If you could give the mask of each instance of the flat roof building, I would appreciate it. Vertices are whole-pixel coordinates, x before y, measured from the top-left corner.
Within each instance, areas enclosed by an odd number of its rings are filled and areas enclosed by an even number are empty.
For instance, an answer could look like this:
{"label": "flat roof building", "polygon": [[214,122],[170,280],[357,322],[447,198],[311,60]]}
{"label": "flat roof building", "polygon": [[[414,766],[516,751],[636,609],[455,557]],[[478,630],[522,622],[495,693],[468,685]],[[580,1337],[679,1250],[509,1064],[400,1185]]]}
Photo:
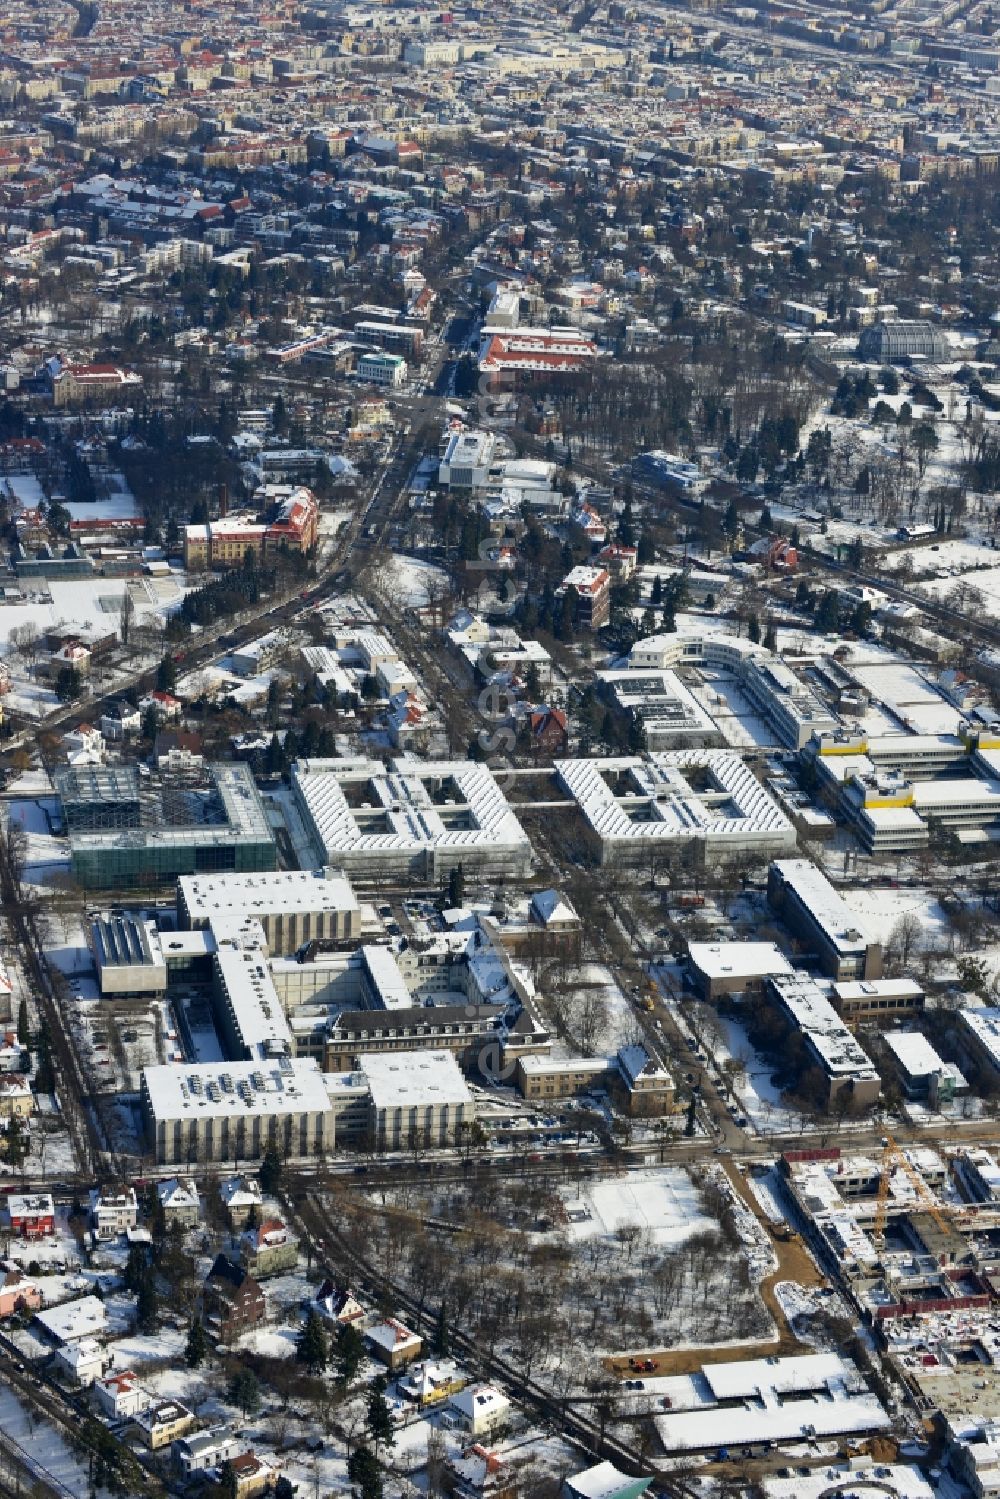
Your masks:
{"label": "flat roof building", "polygon": [[292,954],[306,941],[359,940],[361,933],[361,910],[347,877],[328,867],[324,869],[234,874],[182,876],[177,883],[177,921],[184,930],[207,927],[216,916],[249,915],[261,923],[270,953],[281,955]]}
{"label": "flat roof building", "polygon": [[188,787],[181,794],[130,766],[115,767],[109,776],[103,768],[85,771],[67,768],[56,771],[54,779],[69,834],[73,876],[84,889],[148,886],[175,880],[179,875],[222,870],[241,872],[274,870],[277,845],[249,766],[239,763],[218,763],[207,767],[207,785],[199,789]]}
{"label": "flat roof building", "polygon": [[376,1144],[385,1149],[397,1149],[413,1144],[442,1145],[455,1143],[475,1119],[475,1104],[453,1054],[448,1050],[413,1053],[363,1053],[359,1059],[370,1093]]}
{"label": "flat roof building", "polygon": [[693,942],[688,944],[687,960],[689,972],[694,986],[703,999],[712,1000],[721,997],[762,991],[766,978],[793,974],[794,970],[786,955],[771,941],[725,941],[721,942]]}
{"label": "flat roof building", "polygon": [[871,1060],[833,1007],[823,990],[809,976],[795,975],[770,977],[767,982],[767,994],[801,1034],[807,1049],[826,1080],[826,1100],[828,1104],[845,1091],[849,1092],[857,1108],[862,1109],[877,1103],[880,1091],[880,1077]]}
{"label": "flat roof building", "polygon": [[370,760],[309,760],[296,762],[291,782],[297,808],[322,858],[359,878],[412,875],[435,883],[461,864],[466,874],[525,876],[530,872],[532,855],[529,841],[488,766],[469,761],[422,761],[405,754],[390,763]]}
{"label": "flat roof building", "polygon": [[664,858],[675,857],[686,848],[699,863],[720,862],[732,857],[751,855],[764,859],[796,848],[796,834],[791,824],[737,752],[729,750],[688,750],[672,752],[556,761],[559,783],[574,798],[604,865],[623,865],[647,862],[661,850]]}
{"label": "flat roof building", "polygon": [[882,945],[864,929],[864,925],[823,873],[806,858],[776,860],[771,866],[768,875],[768,899],[771,906],[793,933],[814,949],[816,958],[823,972],[836,979],[879,979],[882,971]]}
{"label": "flat roof building", "polygon": [[164,993],[167,987],[167,968],[156,924],[127,914],[120,917],[98,917],[91,925],[91,944],[102,995],[130,996]]}
{"label": "flat roof building", "polygon": [[311,1156],[334,1147],[330,1094],[314,1060],[283,1058],[268,1062],[252,1061],[146,1067],[142,1073],[141,1104],[158,1166],[260,1159],[272,1143],[286,1156]]}
{"label": "flat roof building", "polygon": [[933,1107],[949,1101],[958,1094],[967,1091],[967,1084],[960,1070],[940,1057],[926,1036],[917,1031],[888,1031],[883,1038],[891,1052],[898,1068],[904,1091],[911,1098],[928,1098]]}
{"label": "flat roof building", "polygon": [[672,670],[653,670],[611,669],[596,673],[599,687],[621,712],[629,715],[642,732],[645,749],[652,751],[692,747],[722,746],[723,738],[716,723]]}

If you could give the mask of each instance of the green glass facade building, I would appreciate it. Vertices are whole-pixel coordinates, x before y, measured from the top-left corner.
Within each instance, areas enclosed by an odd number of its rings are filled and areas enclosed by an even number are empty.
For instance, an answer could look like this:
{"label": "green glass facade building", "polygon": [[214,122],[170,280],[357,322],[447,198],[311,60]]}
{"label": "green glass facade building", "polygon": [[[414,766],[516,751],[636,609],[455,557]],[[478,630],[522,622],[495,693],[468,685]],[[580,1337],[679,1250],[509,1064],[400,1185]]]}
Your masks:
{"label": "green glass facade building", "polygon": [[219,763],[209,766],[205,788],[175,791],[133,766],[73,770],[67,768],[55,776],[70,842],[73,877],[86,890],[146,888],[173,883],[179,875],[226,871],[250,873],[275,870],[278,853],[265,808],[247,765]]}

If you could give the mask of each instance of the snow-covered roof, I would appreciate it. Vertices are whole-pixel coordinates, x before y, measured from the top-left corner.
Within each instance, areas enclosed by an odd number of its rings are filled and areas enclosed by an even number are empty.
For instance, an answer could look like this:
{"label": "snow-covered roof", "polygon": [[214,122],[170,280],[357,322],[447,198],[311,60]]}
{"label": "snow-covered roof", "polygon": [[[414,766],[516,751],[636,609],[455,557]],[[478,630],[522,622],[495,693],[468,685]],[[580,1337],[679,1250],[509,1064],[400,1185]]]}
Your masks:
{"label": "snow-covered roof", "polygon": [[88,1295],[76,1300],[36,1312],[35,1319],[58,1343],[67,1344],[103,1332],[106,1325],[106,1310],[104,1302],[98,1296]]}

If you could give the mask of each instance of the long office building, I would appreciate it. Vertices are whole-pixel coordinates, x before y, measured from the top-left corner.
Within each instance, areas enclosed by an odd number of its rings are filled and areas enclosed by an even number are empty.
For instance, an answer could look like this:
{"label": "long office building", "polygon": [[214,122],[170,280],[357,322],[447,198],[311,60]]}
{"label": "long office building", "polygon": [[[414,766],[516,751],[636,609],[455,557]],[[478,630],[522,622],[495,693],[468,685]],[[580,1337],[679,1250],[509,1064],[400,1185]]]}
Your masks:
{"label": "long office building", "polygon": [[814,766],[818,781],[852,825],[866,853],[902,852],[927,846],[933,825],[952,831],[961,842],[983,842],[1000,829],[1000,724],[983,727],[966,724],[958,734],[909,734],[870,736],[861,731],[816,732],[803,749],[803,758]]}
{"label": "long office building", "polygon": [[820,969],[834,979],[878,979],[882,972],[882,945],[865,929],[861,920],[851,909],[823,873],[807,859],[776,860],[770,867],[768,877],[768,899],[771,906],[790,930],[811,948]]}
{"label": "long office building", "polygon": [[142,1073],[141,1100],[147,1131],[159,1165],[193,1165],[200,1162],[255,1160],[261,1158],[272,1144],[288,1157],[309,1156],[334,1147],[333,1118],[328,1088],[314,1060],[283,1057],[269,1062],[247,1061],[146,1067]]}
{"label": "long office building", "polygon": [[874,1065],[818,984],[805,974],[774,975],[767,979],[767,994],[802,1036],[808,1052],[825,1079],[827,1105],[846,1091],[859,1110],[877,1103],[880,1091],[880,1077]]}
{"label": "long office building", "polygon": [[766,858],[796,849],[795,829],[740,756],[732,750],[689,750],[672,752],[556,761],[559,783],[576,802],[603,865],[631,865],[646,863],[660,851],[677,856],[687,850],[698,862],[715,863],[742,856]]}
{"label": "long office building", "polygon": [[267,1062],[243,1061],[145,1068],[142,1078],[140,1102],[158,1165],[167,1166],[258,1160],[273,1146],[286,1158],[316,1157],[331,1153],[338,1145],[366,1144],[382,1150],[455,1145],[476,1119],[475,1101],[450,1050],[363,1055],[352,1071],[322,1074],[314,1060],[283,1057]]}
{"label": "long office building", "polygon": [[836,730],[840,721],[807,682],[795,674],[779,657],[767,649],[744,640],[709,633],[677,632],[643,638],[634,645],[629,656],[630,671],[666,670],[684,665],[733,675],[757,712],[764,718],[781,744],[797,750],[806,745],[814,734]]}

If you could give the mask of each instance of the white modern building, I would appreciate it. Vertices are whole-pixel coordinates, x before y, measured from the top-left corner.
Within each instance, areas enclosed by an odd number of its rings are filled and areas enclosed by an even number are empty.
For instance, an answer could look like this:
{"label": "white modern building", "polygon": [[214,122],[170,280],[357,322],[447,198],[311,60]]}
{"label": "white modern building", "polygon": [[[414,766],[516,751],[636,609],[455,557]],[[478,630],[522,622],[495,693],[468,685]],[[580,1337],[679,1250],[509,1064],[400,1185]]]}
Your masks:
{"label": "white modern building", "polygon": [[561,786],[575,801],[604,865],[642,864],[661,851],[665,858],[686,851],[699,862],[712,863],[747,855],[763,859],[796,849],[796,835],[791,823],[737,752],[727,750],[684,750],[675,752],[556,761],[556,771]]}
{"label": "white modern building", "polygon": [[138,1203],[134,1187],[128,1187],[116,1192],[93,1189],[90,1193],[90,1212],[94,1233],[99,1240],[109,1240],[119,1237],[138,1225]]}
{"label": "white modern building", "polygon": [[645,638],[635,643],[629,655],[630,670],[665,670],[687,665],[733,676],[742,691],[773,731],[777,742],[794,749],[801,749],[814,734],[835,730],[840,725],[837,715],[828,709],[811,686],[774,653],[749,641],[716,634],[680,631]]}
{"label": "white modern building", "polygon": [[463,429],[449,434],[445,443],[438,470],[438,481],[442,486],[475,491],[486,488],[490,480],[490,472],[496,446],[496,436],[489,432]]}
{"label": "white modern building", "polygon": [[291,782],[297,809],[323,860],[341,867],[352,877],[417,876],[435,884],[460,864],[467,874],[522,877],[530,873],[532,857],[530,842],[488,766],[470,761],[424,761],[405,755],[390,763],[368,760],[309,760],[296,763]]}
{"label": "white modern building", "polygon": [[289,955],[310,940],[357,940],[361,934],[361,910],[349,882],[338,870],[322,869],[236,874],[232,873],[183,876],[177,880],[177,922],[182,929],[204,929],[219,918],[240,919],[250,916],[260,923],[270,954]]}
{"label": "white modern building", "polygon": [[204,1162],[246,1161],[260,1159],[273,1142],[287,1156],[311,1156],[333,1147],[329,1093],[315,1060],[284,1057],[271,1062],[254,1061],[150,1066],[142,1073],[141,1098],[148,1133],[159,1165],[193,1165]]}
{"label": "white modern building", "polygon": [[882,949],[879,943],[821,870],[807,858],[776,860],[768,873],[768,899],[771,906],[793,934],[812,946],[816,963],[824,973],[837,980],[879,979],[882,971]]}
{"label": "white modern building", "polygon": [[91,924],[91,945],[102,995],[133,996],[165,993],[167,986],[167,969],[160,938],[155,922],[126,915],[116,917],[99,917]]}
{"label": "white modern building", "polygon": [[357,363],[356,374],[360,380],[391,388],[399,388],[405,383],[408,372],[406,360],[401,356],[388,353],[378,349],[373,349],[362,354]]}
{"label": "white modern building", "polygon": [[645,670],[614,668],[597,672],[596,679],[600,690],[621,713],[628,714],[641,729],[645,748],[654,751],[699,747],[723,747],[725,741],[717,725],[674,671],[649,668]]}
{"label": "white modern building", "polygon": [[670,1404],[669,1413],[656,1417],[656,1428],[666,1453],[693,1452],[726,1446],[741,1447],[762,1441],[817,1439],[882,1430],[890,1426],[889,1417],[852,1362],[836,1353],[817,1353],[770,1359],[748,1360],[703,1366],[698,1374],[661,1381]]}
{"label": "white modern building", "polygon": [[775,975],[767,980],[767,994],[802,1036],[809,1054],[825,1077],[827,1104],[846,1091],[858,1111],[877,1103],[881,1087],[879,1075],[873,1063],[817,983],[807,975],[795,974],[788,976]]}

